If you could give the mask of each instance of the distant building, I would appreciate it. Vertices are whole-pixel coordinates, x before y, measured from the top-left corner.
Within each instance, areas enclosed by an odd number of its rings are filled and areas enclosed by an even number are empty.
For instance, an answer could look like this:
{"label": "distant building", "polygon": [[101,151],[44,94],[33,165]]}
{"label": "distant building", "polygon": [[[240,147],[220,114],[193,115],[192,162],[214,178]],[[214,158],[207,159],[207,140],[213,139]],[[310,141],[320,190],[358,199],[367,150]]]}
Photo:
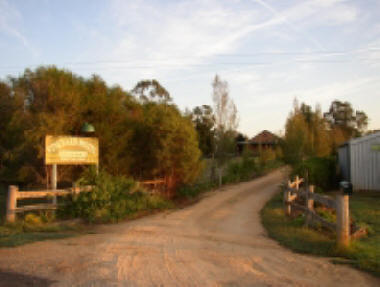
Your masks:
{"label": "distant building", "polygon": [[352,183],[355,190],[376,190],[380,191],[380,132],[377,132],[358,138],[353,139],[347,142],[338,149],[338,155],[340,171],[343,179]]}
{"label": "distant building", "polygon": [[269,149],[275,150],[279,142],[279,138],[274,134],[267,130],[264,130],[251,139],[247,141],[237,143],[241,146],[248,146],[250,150],[257,154],[260,150]]}

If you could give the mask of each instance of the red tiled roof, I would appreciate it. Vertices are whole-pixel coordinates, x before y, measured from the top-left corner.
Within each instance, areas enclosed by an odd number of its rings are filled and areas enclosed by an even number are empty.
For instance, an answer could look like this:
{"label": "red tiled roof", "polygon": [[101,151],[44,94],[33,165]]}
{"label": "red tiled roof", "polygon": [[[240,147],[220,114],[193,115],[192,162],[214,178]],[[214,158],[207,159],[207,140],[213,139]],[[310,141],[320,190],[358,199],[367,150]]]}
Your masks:
{"label": "red tiled roof", "polygon": [[275,144],[279,141],[278,140],[277,136],[270,132],[266,130],[265,130],[258,134],[250,140],[250,143],[257,144]]}

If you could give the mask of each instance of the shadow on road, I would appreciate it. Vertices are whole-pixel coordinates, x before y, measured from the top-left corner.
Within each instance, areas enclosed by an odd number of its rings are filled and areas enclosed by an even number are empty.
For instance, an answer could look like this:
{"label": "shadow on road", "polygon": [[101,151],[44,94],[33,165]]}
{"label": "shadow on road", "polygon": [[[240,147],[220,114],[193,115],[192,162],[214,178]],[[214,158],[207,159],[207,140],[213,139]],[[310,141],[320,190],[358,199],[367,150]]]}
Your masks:
{"label": "shadow on road", "polygon": [[20,273],[5,271],[0,269],[0,287],[10,287],[37,286],[42,287],[49,286],[56,281],[54,281],[50,280],[33,276],[25,275]]}

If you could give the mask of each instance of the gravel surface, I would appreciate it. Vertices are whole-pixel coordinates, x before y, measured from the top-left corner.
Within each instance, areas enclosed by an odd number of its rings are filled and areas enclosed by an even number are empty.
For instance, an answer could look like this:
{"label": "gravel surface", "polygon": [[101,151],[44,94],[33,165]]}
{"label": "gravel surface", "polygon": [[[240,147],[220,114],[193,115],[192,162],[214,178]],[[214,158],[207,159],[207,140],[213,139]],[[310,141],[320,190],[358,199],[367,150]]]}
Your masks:
{"label": "gravel surface", "polygon": [[260,222],[259,212],[267,200],[278,190],[278,185],[284,177],[280,170],[250,182],[225,187],[220,190],[207,193],[201,201],[194,205],[180,210],[158,214],[129,222],[106,226],[98,226],[97,233],[68,239],[39,242],[15,248],[0,249],[0,286],[380,286],[380,280],[367,274],[343,265],[333,265],[328,259],[297,254],[285,249],[268,237]]}

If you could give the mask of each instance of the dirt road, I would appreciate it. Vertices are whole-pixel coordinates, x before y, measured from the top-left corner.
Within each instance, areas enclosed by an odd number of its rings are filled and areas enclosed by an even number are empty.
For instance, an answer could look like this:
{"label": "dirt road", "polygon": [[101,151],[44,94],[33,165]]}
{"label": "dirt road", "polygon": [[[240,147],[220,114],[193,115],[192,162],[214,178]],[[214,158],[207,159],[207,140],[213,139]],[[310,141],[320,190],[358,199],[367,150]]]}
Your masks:
{"label": "dirt road", "polygon": [[[330,264],[328,259],[296,254],[280,246],[274,241],[268,238],[260,222],[259,211],[267,200],[275,193],[282,178],[281,172],[278,171],[254,181],[226,187],[221,191],[210,193],[197,204],[178,211],[160,214],[129,222],[99,228],[100,233],[67,239],[34,243],[17,248],[0,249],[0,286],[16,286],[33,282],[38,286],[214,286],[380,286],[380,280],[346,266]],[[17,284],[12,285],[12,278],[18,279]]]}

